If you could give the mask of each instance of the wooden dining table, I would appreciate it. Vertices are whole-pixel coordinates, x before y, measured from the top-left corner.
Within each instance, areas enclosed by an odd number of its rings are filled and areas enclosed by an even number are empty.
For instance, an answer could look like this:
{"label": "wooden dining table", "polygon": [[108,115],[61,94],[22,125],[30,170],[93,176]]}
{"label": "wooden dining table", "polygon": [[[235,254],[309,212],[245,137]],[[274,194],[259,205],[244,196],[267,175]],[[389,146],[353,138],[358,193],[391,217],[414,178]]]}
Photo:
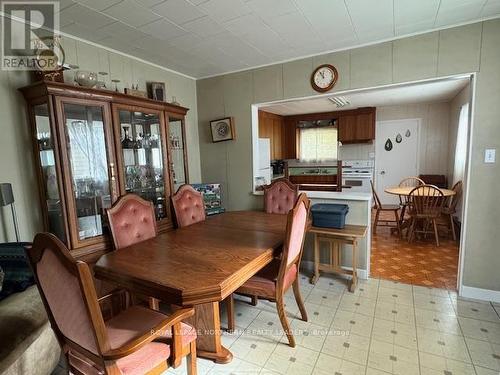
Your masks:
{"label": "wooden dining table", "polygon": [[156,298],[169,304],[194,307],[195,315],[189,322],[197,329],[197,350],[199,356],[220,363],[230,362],[233,354],[222,345],[219,309],[219,302],[228,296],[273,259],[273,253],[283,245],[287,215],[270,214],[254,211],[227,212],[208,218],[204,221],[187,227],[160,234],[155,238],[105,254],[97,262],[94,268],[96,278],[119,284],[134,293]]}
{"label": "wooden dining table", "polygon": [[[385,189],[384,191],[389,194],[396,195],[409,196],[412,190],[416,189],[415,188],[415,187],[408,186],[410,187],[403,186],[401,187],[398,186],[394,187],[390,187]],[[456,194],[455,190],[439,188],[442,192],[444,197],[449,197],[454,195]]]}

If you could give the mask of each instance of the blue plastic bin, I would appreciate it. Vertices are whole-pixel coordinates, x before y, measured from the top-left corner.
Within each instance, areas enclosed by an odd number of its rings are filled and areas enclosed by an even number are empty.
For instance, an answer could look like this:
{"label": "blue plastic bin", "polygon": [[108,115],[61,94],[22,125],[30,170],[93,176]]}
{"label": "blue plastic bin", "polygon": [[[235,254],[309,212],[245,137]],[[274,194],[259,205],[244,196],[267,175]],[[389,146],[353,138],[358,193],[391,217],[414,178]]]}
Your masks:
{"label": "blue plastic bin", "polygon": [[345,219],[349,209],[348,205],[344,204],[338,204],[321,203],[312,205],[311,210],[313,221],[313,226],[317,227],[332,228],[340,229],[344,228],[345,224]]}

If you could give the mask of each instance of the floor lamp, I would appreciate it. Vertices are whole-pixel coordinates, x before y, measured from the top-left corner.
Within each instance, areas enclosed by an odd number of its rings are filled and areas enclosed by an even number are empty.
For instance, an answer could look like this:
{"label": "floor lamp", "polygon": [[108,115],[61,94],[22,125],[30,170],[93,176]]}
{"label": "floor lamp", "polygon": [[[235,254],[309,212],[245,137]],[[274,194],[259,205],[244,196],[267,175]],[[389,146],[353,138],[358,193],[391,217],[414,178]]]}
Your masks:
{"label": "floor lamp", "polygon": [[12,188],[12,185],[9,183],[0,183],[0,206],[2,207],[10,205],[11,209],[14,226],[16,238],[16,241],[19,242],[19,235],[17,217],[15,208],[14,199]]}

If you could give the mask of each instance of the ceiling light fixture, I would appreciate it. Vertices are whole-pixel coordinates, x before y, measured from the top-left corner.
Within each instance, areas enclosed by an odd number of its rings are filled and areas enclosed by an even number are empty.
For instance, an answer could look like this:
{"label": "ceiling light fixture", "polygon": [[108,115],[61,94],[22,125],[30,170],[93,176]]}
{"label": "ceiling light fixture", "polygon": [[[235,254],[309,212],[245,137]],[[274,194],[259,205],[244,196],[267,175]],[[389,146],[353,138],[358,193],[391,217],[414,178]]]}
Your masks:
{"label": "ceiling light fixture", "polygon": [[329,100],[336,105],[337,108],[342,108],[350,104],[349,100],[347,98],[340,96],[336,96],[338,97],[329,97],[328,100]]}

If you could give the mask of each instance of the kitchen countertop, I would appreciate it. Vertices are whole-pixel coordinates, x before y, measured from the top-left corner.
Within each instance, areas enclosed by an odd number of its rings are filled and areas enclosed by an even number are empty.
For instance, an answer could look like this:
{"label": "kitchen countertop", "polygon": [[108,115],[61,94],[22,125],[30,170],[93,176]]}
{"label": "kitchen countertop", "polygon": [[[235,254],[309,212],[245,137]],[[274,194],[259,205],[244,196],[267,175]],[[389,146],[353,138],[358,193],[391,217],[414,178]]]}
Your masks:
{"label": "kitchen countertop", "polygon": [[[344,192],[318,191],[314,191],[300,190],[299,193],[305,192],[308,198],[325,199],[330,199],[352,201],[369,201],[372,199],[372,195],[370,193],[352,192]],[[264,195],[263,191],[257,191],[252,193],[255,195]]]}

